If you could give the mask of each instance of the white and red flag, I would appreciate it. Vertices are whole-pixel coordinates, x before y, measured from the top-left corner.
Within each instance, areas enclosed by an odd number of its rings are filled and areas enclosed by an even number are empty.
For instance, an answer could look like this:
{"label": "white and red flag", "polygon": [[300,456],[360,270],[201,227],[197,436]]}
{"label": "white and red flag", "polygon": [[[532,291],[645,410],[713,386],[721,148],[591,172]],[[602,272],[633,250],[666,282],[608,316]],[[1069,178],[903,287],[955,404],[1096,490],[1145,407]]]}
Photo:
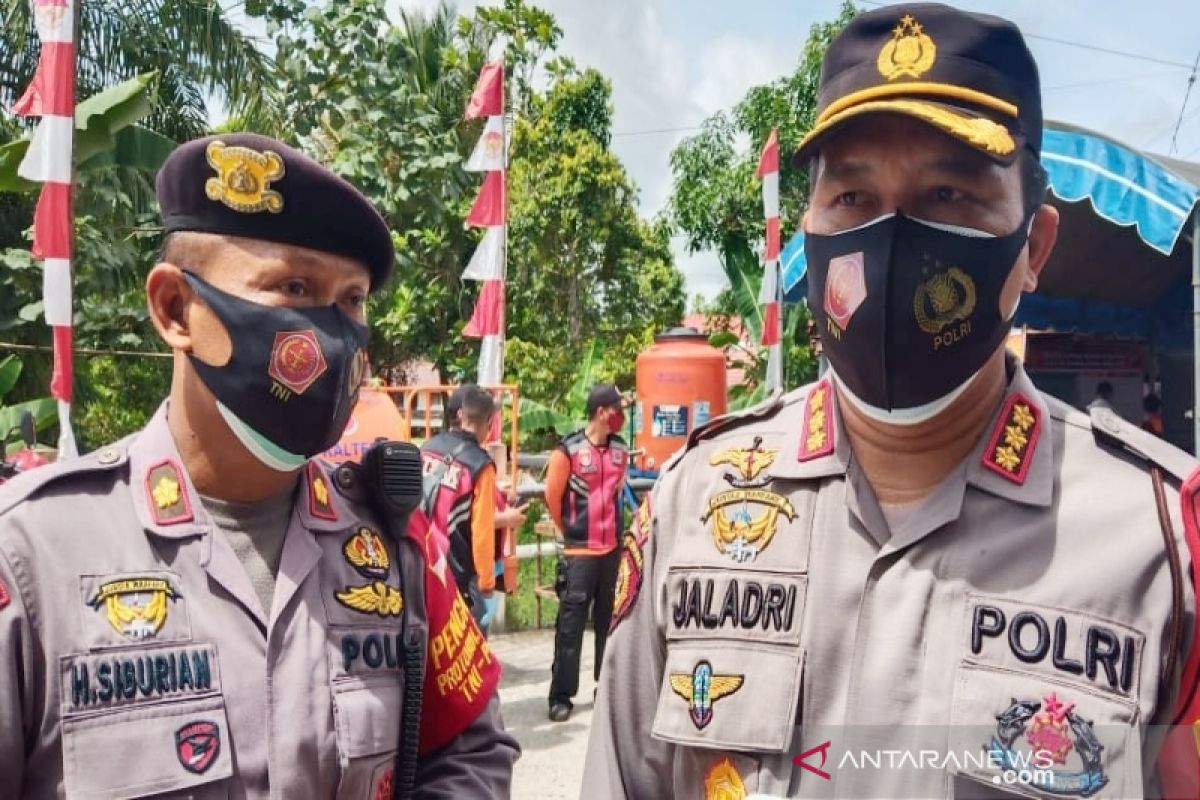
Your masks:
{"label": "white and red flag", "polygon": [[756,174],[762,181],[765,228],[764,271],[758,302],[763,306],[761,344],[769,348],[766,384],[770,392],[782,387],[782,355],[781,346],[782,332],[781,301],[779,289],[778,264],[780,249],[779,204],[779,145],[777,129],[772,129],[761,154]]}
{"label": "white and red flag", "polygon": [[465,336],[482,339],[477,380],[481,386],[495,386],[502,382],[504,345],[506,225],[507,221],[506,170],[507,147],[504,111],[504,67],[501,59],[485,64],[467,107],[465,119],[488,117],[481,136],[464,168],[468,171],[486,173],[478,195],[467,217],[468,225],[487,229],[462,275],[463,280],[483,281],[472,317],[462,331]]}
{"label": "white and red flag", "polygon": [[72,203],[75,85],[75,0],[30,0],[41,44],[40,60],[29,86],[11,109],[17,115],[41,118],[17,172],[22,178],[44,184],[35,210],[33,254],[43,260],[43,304],[46,323],[52,327],[54,356],[51,392],[58,402],[60,433],[58,448],[60,458],[76,456],[77,449],[70,422],[70,407],[73,391],[72,320],[72,244],[73,222]]}

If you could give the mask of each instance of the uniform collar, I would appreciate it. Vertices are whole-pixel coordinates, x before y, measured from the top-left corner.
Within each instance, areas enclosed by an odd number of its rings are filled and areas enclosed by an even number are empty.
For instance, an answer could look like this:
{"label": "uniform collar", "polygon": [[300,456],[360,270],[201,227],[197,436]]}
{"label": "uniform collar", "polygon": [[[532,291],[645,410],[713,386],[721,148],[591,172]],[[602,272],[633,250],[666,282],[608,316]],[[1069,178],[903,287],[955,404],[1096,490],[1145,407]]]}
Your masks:
{"label": "uniform collar", "polygon": [[1022,504],[1045,507],[1052,504],[1054,484],[1054,452],[1050,411],[1041,393],[1034,385],[1018,360],[1009,356],[1007,367],[1011,375],[1003,400],[967,461],[966,482],[974,487]]}
{"label": "uniform collar", "polygon": [[[141,432],[135,436],[129,447],[130,476],[135,512],[146,531],[168,538],[182,538],[203,534],[213,525],[184,467],[168,425],[167,416],[168,403],[164,402]],[[342,530],[352,523],[343,501],[335,490],[329,467],[312,458],[305,469],[298,498],[298,512],[305,528],[314,531]]]}
{"label": "uniform collar", "polygon": [[341,531],[351,525],[352,521],[344,500],[335,488],[332,466],[317,457],[309,461],[304,470],[301,489],[298,495],[299,501],[299,516],[305,528],[317,532]]}
{"label": "uniform collar", "polygon": [[[1011,375],[1003,400],[967,460],[959,479],[977,488],[1013,501],[1034,506],[1050,506],[1053,497],[1054,457],[1049,408],[1018,360],[1010,358],[1007,365]],[[844,435],[836,393],[832,382],[827,376],[804,392],[803,402],[786,404],[782,422],[786,430],[798,431],[799,435],[791,442],[788,457],[777,459],[769,470],[773,477],[788,479],[814,479],[847,473],[852,457],[848,438]]]}
{"label": "uniform collar", "polygon": [[207,515],[184,467],[168,425],[167,416],[168,402],[163,402],[146,426],[134,438],[129,447],[130,478],[134,508],[139,520],[147,531],[168,538],[181,538],[203,534],[210,527]]}
{"label": "uniform collar", "polygon": [[774,477],[784,479],[813,479],[845,474],[851,461],[851,452],[848,439],[842,432],[842,423],[832,380],[827,376],[806,389],[799,390],[796,394],[802,396],[799,402],[785,402],[780,421],[784,430],[800,432],[798,436],[789,440],[783,457],[776,460],[768,472]]}

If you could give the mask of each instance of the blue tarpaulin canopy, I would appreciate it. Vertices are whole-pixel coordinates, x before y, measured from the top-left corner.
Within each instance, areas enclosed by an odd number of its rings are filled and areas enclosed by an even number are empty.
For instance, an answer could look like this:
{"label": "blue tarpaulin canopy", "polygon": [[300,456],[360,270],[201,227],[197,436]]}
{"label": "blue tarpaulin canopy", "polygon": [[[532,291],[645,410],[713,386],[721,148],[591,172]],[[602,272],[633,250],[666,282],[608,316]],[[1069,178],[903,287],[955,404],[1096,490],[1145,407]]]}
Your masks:
{"label": "blue tarpaulin canopy", "polygon": [[[1042,160],[1050,179],[1051,201],[1061,213],[1059,240],[1040,278],[1037,292],[1023,297],[1016,322],[1037,330],[1143,338],[1163,350],[1196,350],[1194,314],[1200,310],[1200,290],[1193,291],[1193,272],[1200,279],[1200,165],[1139,151],[1096,132],[1062,123],[1048,122],[1044,132]],[[781,272],[786,301],[800,301],[807,291],[803,235],[798,233],[781,252]]]}

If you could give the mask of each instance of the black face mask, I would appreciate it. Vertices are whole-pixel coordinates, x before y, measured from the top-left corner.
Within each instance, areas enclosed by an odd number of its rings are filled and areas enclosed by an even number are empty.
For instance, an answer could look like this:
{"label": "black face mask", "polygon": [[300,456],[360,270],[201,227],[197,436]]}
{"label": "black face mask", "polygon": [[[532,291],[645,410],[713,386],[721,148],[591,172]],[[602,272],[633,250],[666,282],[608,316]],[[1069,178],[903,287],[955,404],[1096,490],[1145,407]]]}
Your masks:
{"label": "black face mask", "polygon": [[1000,293],[1028,236],[1028,218],[1012,233],[998,238],[968,229],[945,230],[897,213],[851,230],[831,235],[806,234],[805,247],[809,270],[808,304],[819,326],[824,350],[837,377],[860,402],[886,411],[916,409],[945,397],[970,379],[1002,343],[1012,322],[1000,316]]}
{"label": "black face mask", "polygon": [[229,361],[220,367],[207,364],[189,352],[188,357],[202,380],[216,398],[220,412],[242,443],[265,464],[281,471],[296,469],[307,459],[330,448],[342,435],[355,404],[365,367],[369,328],[350,319],[336,305],[314,308],[293,308],[266,306],[226,293],[186,270],[185,276],[191,286],[224,324],[233,345]]}

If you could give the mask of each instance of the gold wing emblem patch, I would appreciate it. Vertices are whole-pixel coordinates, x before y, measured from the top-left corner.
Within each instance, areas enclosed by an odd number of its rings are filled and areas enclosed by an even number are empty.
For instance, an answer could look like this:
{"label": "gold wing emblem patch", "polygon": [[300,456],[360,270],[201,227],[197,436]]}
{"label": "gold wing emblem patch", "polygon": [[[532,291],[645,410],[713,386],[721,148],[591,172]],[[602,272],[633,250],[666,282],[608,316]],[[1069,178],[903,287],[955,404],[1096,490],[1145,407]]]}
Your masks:
{"label": "gold wing emblem patch", "polygon": [[697,729],[704,729],[713,719],[713,703],[738,691],[744,683],[744,676],[733,674],[716,674],[707,659],[698,662],[691,673],[672,672],[669,676],[670,685],[674,693],[688,702],[689,714]]}
{"label": "gold wing emblem patch", "polygon": [[348,587],[343,591],[334,593],[338,602],[355,611],[367,614],[375,614],[384,617],[401,615],[404,606],[402,594],[399,590],[379,580],[366,585],[357,587]]}

